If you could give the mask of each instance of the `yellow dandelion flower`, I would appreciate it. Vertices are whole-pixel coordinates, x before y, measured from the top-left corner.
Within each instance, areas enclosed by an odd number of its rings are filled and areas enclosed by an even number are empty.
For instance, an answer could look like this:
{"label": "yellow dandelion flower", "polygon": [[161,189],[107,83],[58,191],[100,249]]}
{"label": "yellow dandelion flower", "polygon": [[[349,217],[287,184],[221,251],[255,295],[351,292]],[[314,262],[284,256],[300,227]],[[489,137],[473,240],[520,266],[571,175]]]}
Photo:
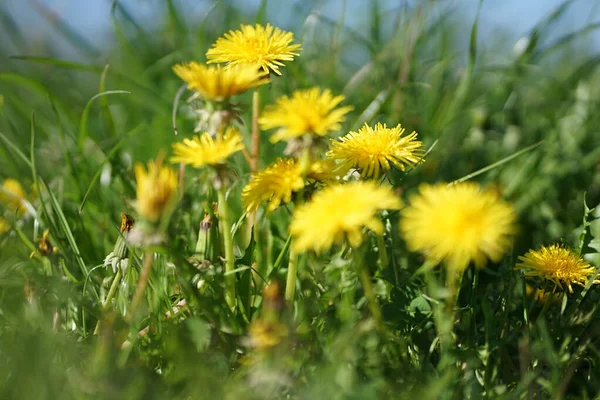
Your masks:
{"label": "yellow dandelion flower", "polygon": [[253,25],[241,25],[241,30],[230,31],[217,40],[215,44],[206,53],[208,63],[227,63],[232,66],[239,64],[248,64],[259,67],[266,73],[272,71],[278,75],[282,75],[278,68],[284,66],[283,61],[292,61],[294,56],[298,56],[301,49],[300,44],[291,44],[294,39],[293,33],[276,28],[269,24],[265,27],[259,24]]}
{"label": "yellow dandelion flower", "polygon": [[341,174],[345,173],[345,171],[341,171],[335,163],[330,159],[325,159],[323,160],[318,160],[314,161],[310,164],[306,173],[306,178],[308,181],[315,182],[328,183],[335,182],[340,175]]}
{"label": "yellow dandelion flower", "polygon": [[4,181],[0,190],[0,202],[4,203],[11,211],[17,210],[17,215],[23,215],[27,210],[26,204],[27,196],[21,184],[17,180],[10,178],[4,179]]}
{"label": "yellow dandelion flower", "polygon": [[327,89],[321,92],[320,88],[317,87],[305,90],[295,91],[291,97],[283,96],[276,100],[276,104],[267,106],[258,122],[264,130],[279,128],[271,137],[271,142],[293,139],[308,134],[323,136],[332,131],[340,129],[345,114],[352,110],[352,106],[345,106],[336,109],[336,106],[344,100],[344,96],[333,96],[331,91]]}
{"label": "yellow dandelion flower", "polygon": [[181,162],[192,166],[198,168],[208,165],[215,166],[225,163],[228,157],[244,148],[241,136],[236,128],[228,127],[226,131],[223,135],[217,135],[216,139],[206,132],[191,139],[184,139],[182,143],[174,143],[173,148],[174,156],[170,159],[174,163]]}
{"label": "yellow dandelion flower", "polygon": [[332,140],[330,151],[326,155],[339,162],[341,167],[347,169],[355,167],[360,169],[364,176],[378,178],[381,170],[388,171],[392,164],[404,172],[406,165],[413,166],[419,162],[423,155],[422,142],[416,140],[418,134],[414,132],[406,136],[402,136],[405,130],[400,124],[393,128],[389,128],[384,124],[379,123],[373,128],[366,124],[356,132],[351,132],[337,140]]}
{"label": "yellow dandelion flower", "polygon": [[[519,256],[519,260],[523,262],[517,264],[515,268],[526,270],[525,276],[534,276],[543,278],[551,281],[561,287],[564,283],[572,294],[572,284],[576,284],[584,286],[588,283],[590,275],[594,274],[595,269],[581,257],[573,253],[572,251],[557,244],[549,246],[543,246],[538,250],[530,250],[523,256]],[[600,281],[596,281],[593,283],[600,283]]]}
{"label": "yellow dandelion flower", "polygon": [[448,266],[459,272],[463,271],[472,260],[479,267],[484,266],[488,258],[496,262],[500,260],[510,243],[510,235],[515,232],[516,216],[511,206],[502,200],[492,191],[482,190],[478,184],[469,182],[448,186],[447,184],[423,185],[419,188],[419,193],[411,198],[410,205],[402,211],[400,229],[410,250],[422,252],[430,259],[436,261],[445,261]]}
{"label": "yellow dandelion flower", "polygon": [[1,218],[0,219],[0,235],[1,235],[9,231],[10,227],[10,225],[5,219]]}
{"label": "yellow dandelion flower", "polygon": [[248,65],[239,65],[228,68],[224,68],[221,66],[206,66],[205,64],[194,62],[189,63],[174,65],[173,70],[181,79],[187,83],[188,88],[198,93],[203,99],[217,102],[225,100],[232,96],[242,93],[251,88],[268,83],[269,81],[265,74],[254,66]]}
{"label": "yellow dandelion flower", "polygon": [[374,182],[368,181],[358,181],[353,183],[332,185],[315,194],[309,202],[298,207],[295,212],[290,227],[290,232],[294,239],[292,246],[298,252],[314,249],[317,253],[328,249],[335,243],[340,243],[346,238],[352,246],[358,246],[363,242],[362,228],[365,227],[379,234],[383,233],[384,227],[377,215],[378,211],[388,209],[398,209],[402,206],[400,199],[396,197],[390,188],[379,186]]}
{"label": "yellow dandelion flower", "polygon": [[301,190],[304,186],[304,181],[299,163],[294,159],[279,159],[273,164],[262,171],[258,172],[244,188],[242,192],[242,197],[245,208],[249,212],[257,210],[261,203],[268,202],[267,211],[270,212],[276,209],[280,204],[290,202],[292,197],[293,192]]}
{"label": "yellow dandelion flower", "polygon": [[249,336],[246,342],[248,346],[256,348],[260,350],[265,350],[276,346],[288,337],[289,333],[287,327],[278,321],[270,321],[263,319],[256,319],[250,324],[249,331]]}
{"label": "yellow dandelion flower", "polygon": [[173,200],[177,188],[178,180],[177,173],[171,168],[167,166],[162,166],[160,162],[149,161],[147,171],[143,164],[138,163],[135,167],[136,183],[137,183],[135,207],[139,215],[148,221],[154,223],[159,221],[167,208]]}

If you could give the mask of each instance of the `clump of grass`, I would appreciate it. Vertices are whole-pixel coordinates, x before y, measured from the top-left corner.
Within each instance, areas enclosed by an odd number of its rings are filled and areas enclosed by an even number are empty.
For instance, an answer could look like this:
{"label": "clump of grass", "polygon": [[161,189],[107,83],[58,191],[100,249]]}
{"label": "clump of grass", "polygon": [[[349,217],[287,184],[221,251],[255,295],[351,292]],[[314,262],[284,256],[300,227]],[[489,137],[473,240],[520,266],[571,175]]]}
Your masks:
{"label": "clump of grass", "polygon": [[[569,7],[568,1],[530,33],[528,46],[504,65],[489,65],[479,42],[476,20],[467,33],[427,4],[390,11],[373,2],[367,34],[297,5],[305,23],[282,30],[266,23],[266,1],[255,19],[227,5],[217,5],[195,29],[186,25],[177,7],[168,0],[164,29],[151,36],[122,4],[114,2],[112,13],[116,38],[105,65],[97,60],[99,53],[62,22],[56,29],[82,53],[83,61],[74,62],[31,52],[16,23],[1,11],[7,36],[19,51],[0,75],[0,168],[0,358],[1,398],[109,397],[114,398],[437,398],[591,397],[598,392],[597,309],[600,257],[598,209],[587,206],[600,203],[598,117],[593,111],[598,98],[596,59],[587,55],[576,65],[557,51],[594,28],[594,24],[548,45],[544,37]],[[459,44],[449,38],[471,36],[465,64],[456,59]]]}

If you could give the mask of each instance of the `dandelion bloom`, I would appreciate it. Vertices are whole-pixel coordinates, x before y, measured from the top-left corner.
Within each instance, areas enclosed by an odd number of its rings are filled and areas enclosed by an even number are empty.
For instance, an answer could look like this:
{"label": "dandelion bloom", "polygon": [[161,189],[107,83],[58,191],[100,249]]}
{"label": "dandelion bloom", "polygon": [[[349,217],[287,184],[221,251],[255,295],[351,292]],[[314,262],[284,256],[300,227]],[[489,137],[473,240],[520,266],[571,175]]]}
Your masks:
{"label": "dandelion bloom", "polygon": [[295,212],[290,227],[290,232],[294,238],[293,245],[295,251],[299,252],[313,249],[317,252],[327,250],[335,243],[340,243],[346,238],[352,246],[359,246],[363,240],[362,228],[366,227],[379,234],[383,233],[384,227],[377,215],[378,211],[388,209],[398,209],[402,206],[400,199],[396,197],[390,188],[379,186],[374,182],[368,181],[358,181],[353,183],[332,185],[315,194],[309,202],[298,207]]}
{"label": "dandelion bloom", "polygon": [[294,57],[300,54],[296,52],[302,49],[299,44],[291,44],[294,39],[293,33],[276,28],[269,24],[265,27],[259,24],[253,25],[241,25],[241,30],[230,31],[217,40],[215,44],[206,53],[208,63],[228,63],[229,65],[248,64],[261,68],[266,73],[273,72],[280,76],[279,67],[284,66],[283,61],[292,61]]}
{"label": "dandelion bloom", "polygon": [[276,209],[280,204],[289,202],[291,201],[292,193],[301,190],[304,186],[304,181],[299,163],[294,159],[289,158],[287,159],[279,159],[272,165],[254,175],[252,179],[244,188],[242,192],[242,197],[246,210],[249,212],[257,210],[261,203],[268,202],[267,209],[270,212]]}
{"label": "dandelion bloom", "polygon": [[0,202],[4,203],[11,211],[17,210],[18,215],[22,215],[26,212],[27,208],[26,206],[27,196],[25,192],[20,183],[16,180],[11,178],[6,178],[3,183],[1,188],[0,186]]}
{"label": "dandelion bloom", "polygon": [[276,104],[267,106],[259,120],[262,129],[280,128],[270,137],[272,142],[297,138],[305,134],[310,134],[318,136],[323,136],[332,131],[339,130],[346,114],[353,108],[351,106],[335,107],[344,100],[344,96],[335,96],[327,89],[321,92],[320,88],[316,87],[310,89],[295,91],[290,98],[285,95],[276,100]]}
{"label": "dandelion bloom", "polygon": [[140,163],[136,164],[135,168],[136,182],[137,186],[135,207],[139,215],[148,221],[154,223],[160,220],[164,212],[174,198],[177,187],[178,179],[177,174],[172,168],[150,161],[147,169]]}
{"label": "dandelion bloom", "polygon": [[[520,263],[516,265],[516,269],[525,269],[525,276],[535,276],[550,280],[562,288],[564,283],[572,294],[572,284],[576,284],[584,286],[588,283],[589,276],[595,273],[595,269],[582,258],[572,252],[572,251],[557,244],[549,246],[543,246],[538,250],[530,250],[523,256],[519,256]],[[598,280],[593,283],[600,283]]]}
{"label": "dandelion bloom", "polygon": [[5,233],[10,229],[10,225],[9,224],[5,219],[1,218],[0,219],[0,235],[4,234]]}
{"label": "dandelion bloom", "polygon": [[400,229],[410,251],[421,251],[429,258],[436,261],[445,261],[449,267],[461,273],[472,260],[479,267],[484,266],[488,258],[495,262],[499,261],[510,243],[510,237],[515,231],[516,216],[512,206],[498,198],[497,194],[489,190],[482,190],[478,184],[467,182],[450,186],[446,184],[430,185],[426,184],[421,186],[418,193],[411,198],[409,206],[402,211]]}
{"label": "dandelion bloom", "polygon": [[203,99],[217,102],[225,100],[232,96],[242,93],[249,89],[269,82],[265,74],[254,66],[248,65],[239,65],[228,68],[224,68],[221,66],[206,66],[205,64],[193,62],[182,64],[178,64],[173,67],[174,72],[184,81],[187,83],[188,88],[199,94]]}
{"label": "dandelion bloom", "polygon": [[400,124],[393,128],[389,128],[384,124],[379,123],[373,128],[366,124],[356,132],[351,132],[337,140],[332,140],[330,151],[326,153],[328,157],[340,162],[341,167],[347,169],[355,167],[360,169],[364,176],[378,178],[381,170],[388,171],[392,164],[404,172],[405,165],[414,166],[423,157],[422,142],[416,140],[418,134],[414,132],[406,136],[402,136],[405,130]]}
{"label": "dandelion bloom", "polygon": [[308,168],[306,172],[306,179],[311,182],[319,182],[327,184],[333,182],[335,182],[341,173],[345,173],[345,171],[341,171],[335,164],[332,160],[328,159],[318,160],[312,161]]}
{"label": "dandelion bloom", "polygon": [[170,160],[175,163],[180,162],[199,168],[208,165],[214,166],[225,163],[228,157],[244,148],[241,136],[236,128],[228,127],[223,135],[217,135],[216,139],[206,132],[191,139],[184,139],[182,143],[175,143],[173,146],[174,155]]}

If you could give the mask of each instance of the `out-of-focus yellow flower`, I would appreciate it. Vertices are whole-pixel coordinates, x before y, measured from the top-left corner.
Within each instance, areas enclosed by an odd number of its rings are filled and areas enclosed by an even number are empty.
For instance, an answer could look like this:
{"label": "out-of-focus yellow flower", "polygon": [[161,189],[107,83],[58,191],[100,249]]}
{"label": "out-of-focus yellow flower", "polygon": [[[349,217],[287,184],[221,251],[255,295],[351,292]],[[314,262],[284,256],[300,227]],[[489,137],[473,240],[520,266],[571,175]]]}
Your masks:
{"label": "out-of-focus yellow flower", "polygon": [[259,350],[265,350],[273,347],[279,344],[288,336],[289,332],[285,325],[277,321],[270,321],[262,319],[256,319],[250,324],[249,331],[249,336],[247,342],[248,345]]}
{"label": "out-of-focus yellow flower", "polygon": [[306,172],[306,179],[311,182],[320,182],[326,184],[335,182],[338,177],[347,171],[341,169],[330,159],[325,159],[323,160],[317,160],[310,163]]}
{"label": "out-of-focus yellow flower", "polygon": [[426,184],[419,187],[419,193],[411,197],[410,205],[402,211],[400,228],[409,250],[422,252],[430,259],[436,261],[445,261],[448,267],[458,273],[463,271],[472,260],[479,267],[484,266],[488,258],[496,262],[500,260],[510,243],[510,237],[515,231],[516,216],[511,206],[502,200],[493,192],[481,189],[478,184],[469,182],[449,186],[445,184],[430,185]]}
{"label": "out-of-focus yellow flower", "polygon": [[379,234],[383,233],[384,227],[377,214],[379,210],[398,209],[402,206],[400,199],[396,197],[390,188],[379,186],[375,183],[370,181],[358,181],[353,183],[332,185],[315,194],[309,202],[298,207],[295,212],[290,227],[290,232],[294,239],[292,246],[297,253],[311,249],[319,252],[327,250],[335,243],[340,243],[346,238],[352,246],[359,246],[363,240],[362,228],[365,227]]}
{"label": "out-of-focus yellow flower", "polygon": [[216,139],[206,132],[191,139],[184,139],[182,143],[174,143],[173,148],[174,156],[170,159],[174,163],[181,162],[192,166],[198,168],[208,165],[215,166],[225,163],[228,157],[244,148],[241,136],[236,128],[228,127],[226,131],[223,135],[217,135]]}
{"label": "out-of-focus yellow flower", "polygon": [[0,190],[0,202],[4,203],[9,209],[12,213],[16,210],[18,215],[23,215],[27,210],[26,204],[27,196],[21,184],[17,180],[10,178],[4,179],[4,181]]}
{"label": "out-of-focus yellow flower", "polygon": [[283,61],[292,61],[294,56],[298,56],[301,49],[300,44],[291,44],[294,39],[293,33],[284,31],[269,24],[265,27],[259,24],[253,25],[241,25],[241,30],[230,31],[217,40],[215,44],[206,53],[208,63],[227,63],[232,66],[239,64],[248,64],[260,68],[267,73],[271,71],[281,76],[279,68],[284,65]]}
{"label": "out-of-focus yellow flower", "polygon": [[1,218],[0,219],[0,235],[4,234],[5,233],[10,229],[10,225],[5,219]]}
{"label": "out-of-focus yellow flower", "polygon": [[177,173],[171,168],[152,161],[149,161],[147,170],[141,163],[136,164],[135,169],[136,180],[137,186],[135,207],[139,215],[149,222],[155,223],[159,221],[173,200],[177,189],[178,182]]}
{"label": "out-of-focus yellow flower", "polygon": [[174,65],[173,70],[181,79],[187,83],[188,88],[198,93],[203,99],[218,102],[225,100],[232,96],[242,93],[251,88],[268,83],[269,81],[265,74],[254,66],[248,65],[239,65],[228,68],[224,68],[221,66],[206,66],[205,64],[194,62],[189,63]]}
{"label": "out-of-focus yellow flower", "polygon": [[326,155],[339,162],[342,168],[347,169],[355,167],[359,168],[363,176],[378,178],[381,170],[388,171],[392,164],[404,172],[405,165],[414,166],[423,157],[422,142],[416,140],[418,134],[414,132],[406,136],[402,136],[405,130],[400,124],[393,128],[389,128],[384,124],[379,123],[373,128],[366,124],[356,132],[351,132],[337,140],[332,140],[330,151]]}
{"label": "out-of-focus yellow flower", "polygon": [[267,211],[270,212],[276,209],[280,204],[290,202],[292,197],[293,192],[301,190],[304,186],[304,181],[299,163],[295,159],[289,158],[287,159],[279,159],[272,165],[254,175],[252,179],[244,188],[242,192],[242,197],[245,208],[249,212],[257,210],[261,203],[268,202]]}
{"label": "out-of-focus yellow flower", "polygon": [[276,104],[267,106],[259,120],[262,129],[280,128],[270,137],[272,142],[294,139],[306,134],[323,136],[332,131],[339,130],[345,114],[352,110],[351,106],[340,107],[336,109],[337,105],[343,101],[343,96],[333,96],[331,91],[327,89],[322,92],[319,87],[303,90],[295,91],[291,97],[283,96],[276,100]]}
{"label": "out-of-focus yellow flower", "polygon": [[[590,276],[595,273],[595,268],[570,250],[557,244],[549,246],[543,246],[538,250],[530,250],[523,256],[519,256],[520,263],[516,264],[516,268],[525,270],[525,276],[531,276],[540,277],[552,281],[561,288],[563,284],[567,286],[569,293],[573,292],[572,285],[575,284],[583,286],[587,285]],[[594,281],[594,283],[600,283],[600,281]]]}

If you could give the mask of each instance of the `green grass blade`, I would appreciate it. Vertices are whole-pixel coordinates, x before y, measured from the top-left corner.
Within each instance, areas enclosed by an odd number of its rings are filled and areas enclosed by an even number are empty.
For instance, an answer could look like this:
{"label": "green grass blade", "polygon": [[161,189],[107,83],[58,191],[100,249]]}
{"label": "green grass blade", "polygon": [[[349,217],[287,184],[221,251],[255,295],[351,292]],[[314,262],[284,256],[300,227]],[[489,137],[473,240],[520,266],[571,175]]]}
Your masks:
{"label": "green grass blade", "polygon": [[87,103],[82,114],[79,131],[78,142],[79,149],[83,152],[84,150],[85,141],[88,136],[87,124],[91,107],[94,101],[95,100],[103,96],[118,94],[129,94],[132,92],[121,90],[112,90],[99,93],[92,97]]}

